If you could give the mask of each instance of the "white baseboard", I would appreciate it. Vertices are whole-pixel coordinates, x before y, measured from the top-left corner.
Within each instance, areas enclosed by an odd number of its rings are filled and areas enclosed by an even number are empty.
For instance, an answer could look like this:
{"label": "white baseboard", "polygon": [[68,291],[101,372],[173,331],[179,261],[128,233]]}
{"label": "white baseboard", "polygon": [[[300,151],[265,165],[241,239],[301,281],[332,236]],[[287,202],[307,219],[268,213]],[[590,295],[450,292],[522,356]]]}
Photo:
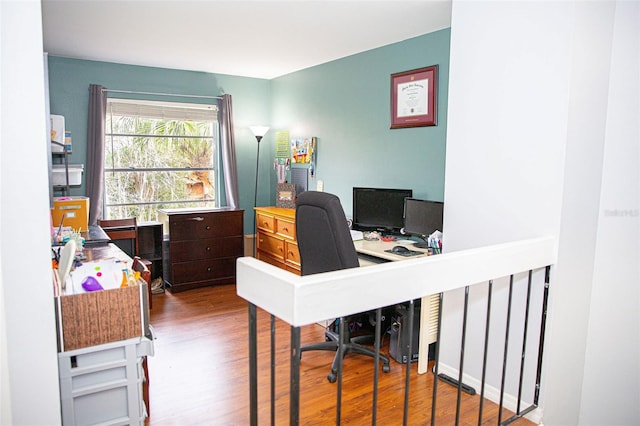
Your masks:
{"label": "white baseboard", "polygon": [[[497,404],[500,404],[500,390],[492,386],[485,384],[484,392],[484,396],[491,401]],[[503,407],[515,413],[517,409],[517,397],[513,395],[505,393],[503,399]],[[523,417],[538,425],[542,425],[543,408],[538,407]],[[457,380],[459,373],[457,369],[443,363],[440,363],[438,367],[438,374],[442,373]],[[481,387],[481,381],[473,377],[463,373],[463,383],[474,388],[479,395]],[[531,404],[531,402],[526,402],[525,404]]]}

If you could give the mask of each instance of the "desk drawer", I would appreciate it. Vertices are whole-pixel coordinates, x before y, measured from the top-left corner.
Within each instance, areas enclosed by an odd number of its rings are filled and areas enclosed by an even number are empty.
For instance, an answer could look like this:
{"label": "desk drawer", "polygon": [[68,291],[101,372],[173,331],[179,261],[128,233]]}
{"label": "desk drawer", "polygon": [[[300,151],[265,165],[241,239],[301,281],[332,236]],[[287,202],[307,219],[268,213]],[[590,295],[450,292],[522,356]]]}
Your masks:
{"label": "desk drawer", "polygon": [[285,220],[278,218],[276,224],[276,232],[279,234],[291,239],[295,239],[295,222]]}
{"label": "desk drawer", "polygon": [[243,236],[233,236],[235,237],[207,239],[201,240],[170,242],[171,258],[171,262],[181,262],[222,257],[233,256],[239,257],[243,256]]}
{"label": "desk drawer", "polygon": [[275,223],[276,221],[274,217],[264,215],[257,213],[256,216],[256,220],[257,228],[269,232],[274,233],[276,229]]}
{"label": "desk drawer", "polygon": [[238,235],[238,229],[242,229],[243,219],[241,212],[233,211],[228,212],[204,213],[198,213],[174,215],[170,216],[170,241],[178,241],[204,239],[220,237],[234,236]]}
{"label": "desk drawer", "polygon": [[201,281],[214,280],[224,278],[231,278],[235,277],[235,271],[236,257],[230,257],[232,258],[215,259],[176,263],[172,264],[172,273],[173,277],[172,284],[178,286],[182,284]]}
{"label": "desk drawer", "polygon": [[263,232],[258,232],[257,248],[260,250],[266,252],[272,256],[276,257],[280,260],[284,261],[285,256],[285,252],[284,241],[275,237],[270,235]]}

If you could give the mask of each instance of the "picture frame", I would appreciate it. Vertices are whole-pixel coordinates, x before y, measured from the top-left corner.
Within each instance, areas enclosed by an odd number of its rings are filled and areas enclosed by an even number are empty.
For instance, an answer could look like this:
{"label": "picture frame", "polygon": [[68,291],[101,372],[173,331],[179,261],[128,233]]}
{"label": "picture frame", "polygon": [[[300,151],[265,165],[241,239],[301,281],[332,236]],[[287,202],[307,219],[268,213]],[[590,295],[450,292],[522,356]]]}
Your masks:
{"label": "picture frame", "polygon": [[277,188],[276,207],[287,208],[295,208],[296,192],[296,185],[288,183],[278,183]]}
{"label": "picture frame", "polygon": [[391,129],[437,125],[437,84],[438,64],[427,67],[391,74]]}

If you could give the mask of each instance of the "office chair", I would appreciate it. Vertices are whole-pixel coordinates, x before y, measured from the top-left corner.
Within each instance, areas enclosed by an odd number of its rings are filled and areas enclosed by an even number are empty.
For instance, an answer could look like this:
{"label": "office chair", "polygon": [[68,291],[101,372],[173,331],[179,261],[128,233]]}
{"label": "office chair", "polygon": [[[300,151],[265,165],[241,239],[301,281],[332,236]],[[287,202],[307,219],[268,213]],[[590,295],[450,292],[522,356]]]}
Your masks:
{"label": "office chair", "polygon": [[[133,216],[132,218],[114,219],[99,219],[98,224],[105,232],[109,237],[109,238],[132,258],[138,254],[138,234],[137,219]],[[118,244],[118,240],[131,240],[131,250],[125,249],[122,243]]]}
{"label": "office chair", "polygon": [[[306,275],[350,268],[359,267],[358,257],[353,243],[344,212],[338,197],[327,192],[306,191],[299,195],[296,204],[296,234],[301,260],[301,274]],[[339,360],[339,345],[342,344],[343,354],[354,353],[375,357],[375,350],[358,343],[358,338],[351,338],[348,327],[344,326],[345,334],[341,340],[339,334],[327,328],[325,333],[326,341],[301,347],[300,353],[311,350],[318,350],[337,351],[332,365],[331,373],[326,377],[332,383],[336,381],[337,367]],[[383,365],[383,371],[387,373],[390,369],[388,357],[380,354],[379,358]],[[345,326],[351,320],[345,316],[338,321],[346,321]]]}

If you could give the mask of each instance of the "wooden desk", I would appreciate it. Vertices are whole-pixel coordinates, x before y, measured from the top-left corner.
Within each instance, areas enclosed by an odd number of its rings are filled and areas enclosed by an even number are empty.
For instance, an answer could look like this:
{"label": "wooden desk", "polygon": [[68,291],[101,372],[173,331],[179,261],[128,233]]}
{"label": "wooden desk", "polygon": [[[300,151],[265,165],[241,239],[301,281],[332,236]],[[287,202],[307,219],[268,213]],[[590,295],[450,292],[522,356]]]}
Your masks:
{"label": "wooden desk", "polygon": [[[395,261],[412,259],[418,257],[428,256],[428,250],[414,247],[412,243],[404,243],[396,241],[391,242],[387,242],[380,240],[369,241],[365,240],[358,240],[353,242],[358,253],[380,259],[382,261]],[[385,252],[396,246],[403,246],[410,250],[423,252],[424,254],[406,257],[401,255]],[[360,258],[362,266],[377,262],[369,260],[364,256]]]}

